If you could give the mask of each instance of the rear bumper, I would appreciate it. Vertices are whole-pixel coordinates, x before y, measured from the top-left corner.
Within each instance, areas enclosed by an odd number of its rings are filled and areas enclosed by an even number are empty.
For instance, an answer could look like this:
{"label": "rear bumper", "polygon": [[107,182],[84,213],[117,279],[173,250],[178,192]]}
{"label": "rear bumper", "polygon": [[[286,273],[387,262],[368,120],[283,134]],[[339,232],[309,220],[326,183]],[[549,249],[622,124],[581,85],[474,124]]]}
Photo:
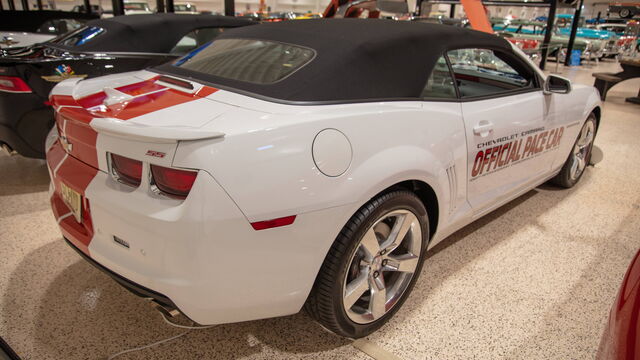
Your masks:
{"label": "rear bumper", "polygon": [[[177,309],[199,324],[219,324],[288,315],[298,312],[306,299],[329,247],[354,209],[352,204],[298,215],[293,225],[258,231],[254,230],[242,212],[211,175],[201,170],[188,197],[184,201],[160,197],[142,186],[136,189],[119,183],[109,175],[66,155],[57,141],[48,151],[47,160],[52,177],[51,200],[54,214],[66,239],[87,257],[105,269],[122,285],[145,297],[150,297]],[[60,182],[81,193],[87,216],[78,224],[60,197]],[[117,242],[115,237],[127,243]]]}
{"label": "rear bumper", "polygon": [[88,256],[74,245],[67,239],[65,237],[65,242],[83,258],[83,259],[96,268],[100,270],[109,276],[115,281],[133,294],[143,298],[152,299],[162,305],[172,308],[176,308],[176,306],[169,298],[164,295],[149,289],[125,278],[103,266]]}
{"label": "rear bumper", "polygon": [[47,134],[54,124],[53,113],[51,107],[46,106],[42,103],[46,100],[35,94],[16,94],[0,92],[0,142],[5,143],[22,155],[28,157],[41,158],[45,158],[44,143]]}

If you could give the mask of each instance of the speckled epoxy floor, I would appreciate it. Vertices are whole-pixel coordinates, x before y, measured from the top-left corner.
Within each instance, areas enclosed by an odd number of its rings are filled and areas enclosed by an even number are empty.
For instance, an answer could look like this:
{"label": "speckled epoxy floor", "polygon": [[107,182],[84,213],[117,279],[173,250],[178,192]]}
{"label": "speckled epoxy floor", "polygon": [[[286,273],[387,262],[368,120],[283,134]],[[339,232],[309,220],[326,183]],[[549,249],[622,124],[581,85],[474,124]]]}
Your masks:
{"label": "speckled epoxy floor", "polygon": [[[543,185],[451,236],[430,253],[416,288],[400,312],[383,328],[357,345],[321,330],[304,313],[282,318],[227,325],[192,332],[173,342],[124,356],[120,359],[371,359],[357,348],[372,348],[378,359],[409,359],[593,359],[611,305],[628,264],[640,244],[640,106],[623,102],[625,97],[637,95],[640,79],[619,84],[609,94],[596,144],[602,152],[601,162],[589,169],[577,187],[567,191]],[[63,242],[49,208],[46,193],[49,178],[43,161],[0,155],[0,335],[25,359],[101,359],[122,349],[143,345],[182,332],[165,325],[154,310],[85,262]],[[616,63],[607,62],[595,67],[563,70],[563,75],[581,83],[592,84],[591,71],[618,71]]]}

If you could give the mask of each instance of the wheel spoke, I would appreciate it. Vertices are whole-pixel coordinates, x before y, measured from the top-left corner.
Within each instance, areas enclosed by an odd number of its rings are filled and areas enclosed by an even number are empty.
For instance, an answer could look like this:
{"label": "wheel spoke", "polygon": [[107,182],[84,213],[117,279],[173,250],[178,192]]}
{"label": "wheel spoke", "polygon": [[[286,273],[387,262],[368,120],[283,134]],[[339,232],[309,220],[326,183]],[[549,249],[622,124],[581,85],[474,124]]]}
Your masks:
{"label": "wheel spoke", "polygon": [[574,179],[577,177],[578,169],[579,164],[577,156],[574,156],[573,159],[571,166],[570,173],[572,179]]}
{"label": "wheel spoke", "polygon": [[588,131],[587,126],[583,127],[580,133],[579,139],[577,145],[581,148],[585,145],[585,141],[587,137],[586,135]]}
{"label": "wheel spoke", "polygon": [[357,278],[352,281],[346,286],[344,300],[344,304],[345,308],[350,309],[363,294],[368,290],[370,286],[368,278],[368,274],[366,272],[362,272]]}
{"label": "wheel spoke", "polygon": [[387,254],[391,252],[399,246],[402,242],[402,241],[417,219],[415,217],[412,213],[408,212],[409,213],[401,214],[396,217],[396,221],[394,225],[388,238],[382,243],[381,248],[386,250]]}
{"label": "wheel spoke", "polygon": [[369,260],[375,256],[379,253],[380,249],[380,245],[376,235],[373,228],[370,228],[365,234],[362,239],[361,245],[367,253]]}
{"label": "wheel spoke", "polygon": [[386,289],[383,277],[381,273],[377,278],[371,278],[371,290],[370,299],[369,310],[373,318],[377,319],[383,316],[386,312]]}
{"label": "wheel spoke", "polygon": [[407,272],[412,273],[416,270],[419,258],[411,254],[406,254],[406,255],[390,257],[386,258],[387,262],[383,269],[384,271],[388,271]]}
{"label": "wheel spoke", "polygon": [[577,167],[578,173],[584,170],[585,166],[585,160],[581,154],[580,156],[576,156],[577,163],[578,163]]}

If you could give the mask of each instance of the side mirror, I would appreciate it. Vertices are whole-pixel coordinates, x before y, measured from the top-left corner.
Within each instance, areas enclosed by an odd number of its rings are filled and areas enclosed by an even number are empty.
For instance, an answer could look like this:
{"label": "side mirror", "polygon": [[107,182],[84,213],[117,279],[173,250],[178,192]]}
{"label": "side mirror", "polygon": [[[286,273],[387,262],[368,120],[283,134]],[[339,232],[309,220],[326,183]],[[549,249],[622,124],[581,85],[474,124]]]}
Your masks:
{"label": "side mirror", "polygon": [[548,75],[544,83],[543,90],[545,94],[550,94],[555,93],[562,94],[566,94],[570,93],[572,88],[570,80],[559,76],[553,75]]}

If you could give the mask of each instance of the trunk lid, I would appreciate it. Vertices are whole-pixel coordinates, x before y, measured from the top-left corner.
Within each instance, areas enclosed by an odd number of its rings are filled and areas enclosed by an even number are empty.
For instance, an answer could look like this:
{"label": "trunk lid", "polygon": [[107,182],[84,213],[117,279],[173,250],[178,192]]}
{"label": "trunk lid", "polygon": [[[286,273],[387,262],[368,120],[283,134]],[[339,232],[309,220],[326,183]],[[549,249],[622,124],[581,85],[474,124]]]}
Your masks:
{"label": "trunk lid", "polygon": [[89,165],[99,169],[97,142],[99,134],[121,138],[134,142],[161,143],[176,143],[180,140],[192,140],[223,136],[224,134],[203,128],[207,123],[234,107],[205,98],[218,90],[217,89],[178,79],[163,76],[146,71],[131,73],[120,74],[81,81],[76,79],[63,82],[53,89],[50,100],[56,112],[56,122],[61,142],[67,153]]}

